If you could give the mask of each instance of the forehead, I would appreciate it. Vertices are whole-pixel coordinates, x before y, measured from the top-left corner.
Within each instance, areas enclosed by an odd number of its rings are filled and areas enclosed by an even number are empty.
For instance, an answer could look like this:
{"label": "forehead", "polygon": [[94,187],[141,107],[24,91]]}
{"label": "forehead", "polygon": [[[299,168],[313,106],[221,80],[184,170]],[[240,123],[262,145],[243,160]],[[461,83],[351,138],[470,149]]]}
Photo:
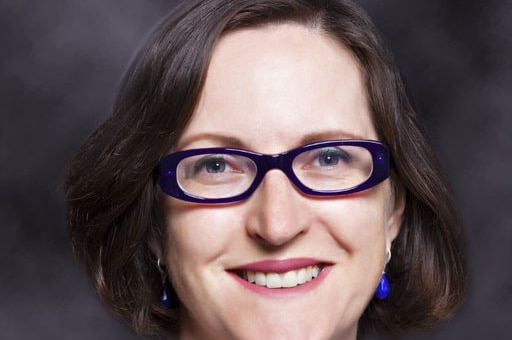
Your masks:
{"label": "forehead", "polygon": [[228,33],[221,38],[214,50],[199,103],[184,133],[180,143],[183,148],[199,135],[210,134],[228,135],[254,149],[265,147],[260,144],[262,138],[273,145],[274,149],[293,147],[300,143],[304,136],[320,135],[329,131],[327,139],[342,138],[347,136],[369,139],[376,139],[368,108],[366,93],[357,61],[344,46],[319,32],[296,24],[282,24],[253,29],[244,29]]}

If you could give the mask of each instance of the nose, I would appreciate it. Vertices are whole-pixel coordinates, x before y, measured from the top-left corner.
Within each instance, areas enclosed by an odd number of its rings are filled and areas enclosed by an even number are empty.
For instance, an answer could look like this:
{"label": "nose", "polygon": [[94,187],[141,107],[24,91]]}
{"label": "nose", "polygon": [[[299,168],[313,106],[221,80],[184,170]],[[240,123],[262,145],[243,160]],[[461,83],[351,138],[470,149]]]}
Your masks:
{"label": "nose", "polygon": [[258,188],[250,198],[251,210],[247,223],[247,228],[251,237],[268,246],[273,247],[282,246],[290,242],[299,236],[304,234],[309,229],[304,203],[305,198],[292,184],[285,174],[279,170],[270,170],[265,176]]}

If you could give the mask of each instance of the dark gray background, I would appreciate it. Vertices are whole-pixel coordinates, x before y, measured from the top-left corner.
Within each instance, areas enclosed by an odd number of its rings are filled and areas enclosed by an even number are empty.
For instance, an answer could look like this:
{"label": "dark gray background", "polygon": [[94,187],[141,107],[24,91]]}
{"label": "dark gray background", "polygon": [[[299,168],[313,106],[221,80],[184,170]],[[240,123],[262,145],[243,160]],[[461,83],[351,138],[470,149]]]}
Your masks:
{"label": "dark gray background", "polygon": [[[1,100],[0,149],[0,328],[3,339],[135,339],[131,332],[104,311],[72,257],[65,227],[63,198],[57,188],[63,165],[94,128],[108,115],[119,81],[133,54],[149,31],[177,2],[160,0],[0,0],[0,96]],[[512,323],[512,271],[511,186],[512,123],[510,94],[512,86],[512,1],[457,1],[361,0],[393,49],[415,103],[453,186],[467,229],[468,257],[472,279],[472,288],[466,305],[454,319],[440,326],[427,336],[410,339],[506,339]]]}

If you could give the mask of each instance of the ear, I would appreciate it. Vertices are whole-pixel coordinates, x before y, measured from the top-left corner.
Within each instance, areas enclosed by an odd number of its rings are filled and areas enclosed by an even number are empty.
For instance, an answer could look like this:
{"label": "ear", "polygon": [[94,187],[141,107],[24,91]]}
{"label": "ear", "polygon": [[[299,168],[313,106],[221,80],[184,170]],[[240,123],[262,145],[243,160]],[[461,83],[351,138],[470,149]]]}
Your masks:
{"label": "ear", "polygon": [[390,247],[392,243],[397,236],[400,230],[402,224],[403,218],[403,214],[405,209],[406,199],[405,189],[398,181],[394,180],[391,184],[391,197],[390,201],[392,202],[391,206],[389,207],[387,223],[387,229],[386,233],[387,237],[386,242],[386,246]]}
{"label": "ear", "polygon": [[147,245],[149,246],[151,252],[152,252],[156,259],[160,259],[161,262],[166,263],[166,256],[167,232],[166,228],[167,228],[164,218],[161,214],[164,208],[163,206],[165,201],[161,199],[163,194],[161,192],[157,192],[158,200],[157,204],[159,205],[158,219],[154,220],[154,225],[152,225],[148,237]]}
{"label": "ear", "polygon": [[164,263],[166,262],[165,241],[165,235],[162,235],[162,232],[155,230],[153,230],[152,235],[149,237],[148,244],[149,247],[156,259],[160,259],[160,261]]}
{"label": "ear", "polygon": [[154,238],[152,238],[149,242],[149,246],[151,251],[157,259],[164,260],[163,258],[163,254],[161,246],[159,242]]}

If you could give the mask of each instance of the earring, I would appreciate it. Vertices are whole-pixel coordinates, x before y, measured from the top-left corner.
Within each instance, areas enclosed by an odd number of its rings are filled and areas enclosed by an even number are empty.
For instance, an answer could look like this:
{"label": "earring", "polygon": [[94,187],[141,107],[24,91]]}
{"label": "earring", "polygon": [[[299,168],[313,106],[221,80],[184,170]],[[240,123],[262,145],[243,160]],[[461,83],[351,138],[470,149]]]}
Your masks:
{"label": "earring", "polygon": [[162,279],[162,283],[163,291],[160,300],[162,307],[166,308],[170,308],[171,304],[171,290],[169,281],[166,272],[163,267],[163,266],[158,258],[157,263],[158,269],[161,275]]}
{"label": "earring", "polygon": [[375,293],[375,297],[379,300],[384,300],[388,297],[390,292],[389,281],[385,272],[383,272]]}
{"label": "earring", "polygon": [[[390,290],[389,281],[387,276],[385,272],[385,270],[383,270],[381,277],[381,278],[375,292],[375,297],[379,300],[385,300],[389,296]],[[391,253],[389,248],[387,248],[386,251],[386,266],[389,261],[390,261],[391,257]]]}

